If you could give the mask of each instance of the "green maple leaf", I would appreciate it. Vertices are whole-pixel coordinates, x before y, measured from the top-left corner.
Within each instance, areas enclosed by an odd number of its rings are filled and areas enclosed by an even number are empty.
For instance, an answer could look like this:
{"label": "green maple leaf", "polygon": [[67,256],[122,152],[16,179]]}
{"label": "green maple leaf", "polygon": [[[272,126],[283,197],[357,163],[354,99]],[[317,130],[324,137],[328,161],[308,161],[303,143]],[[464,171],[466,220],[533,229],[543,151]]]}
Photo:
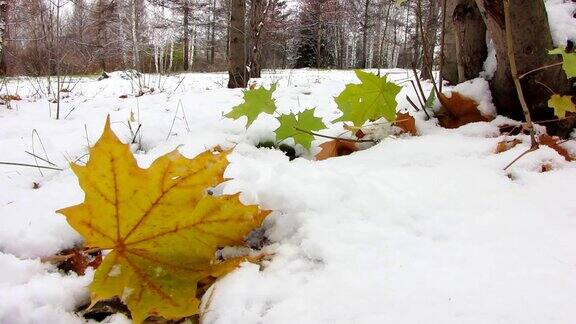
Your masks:
{"label": "green maple leaf", "polygon": [[405,0],[396,0],[395,3],[396,1],[396,5],[400,6],[401,5],[405,2],[407,1]]}
{"label": "green maple leaf", "polygon": [[436,98],[436,96],[434,90],[432,90],[429,95],[425,103],[425,108],[427,108],[431,110],[433,109]]}
{"label": "green maple leaf", "polygon": [[379,77],[371,73],[368,73],[357,69],[355,73],[362,83],[360,84],[348,84],[345,89],[335,100],[339,108],[343,113],[342,117],[338,118],[333,122],[346,121],[353,122],[355,126],[360,127],[368,120],[376,120],[382,117],[391,122],[395,120],[397,103],[395,98],[402,88],[391,82],[387,82],[387,76]]}
{"label": "green maple leaf", "polygon": [[314,116],[314,109],[308,109],[300,112],[296,115],[292,113],[288,114],[284,114],[277,118],[281,125],[275,130],[277,140],[281,141],[288,138],[293,138],[296,144],[300,144],[305,148],[309,149],[314,138],[314,136],[300,130],[311,132],[325,129],[326,127],[321,118]]}
{"label": "green maple leaf", "polygon": [[548,52],[550,53],[548,54],[555,54],[562,55],[563,60],[563,64],[562,66],[568,78],[571,78],[576,77],[576,53],[567,53],[564,48],[557,48]]}
{"label": "green maple leaf", "polygon": [[554,94],[551,97],[548,102],[549,107],[554,109],[554,114],[559,118],[564,118],[567,112],[572,112],[576,113],[576,106],[572,100],[573,99],[571,96],[567,96]]}
{"label": "green maple leaf", "polygon": [[238,119],[246,115],[247,119],[246,129],[255,121],[259,114],[264,113],[273,114],[276,110],[275,99],[271,96],[276,89],[276,84],[273,84],[269,90],[262,86],[256,89],[244,90],[244,103],[236,106],[228,113],[224,116],[234,119]]}

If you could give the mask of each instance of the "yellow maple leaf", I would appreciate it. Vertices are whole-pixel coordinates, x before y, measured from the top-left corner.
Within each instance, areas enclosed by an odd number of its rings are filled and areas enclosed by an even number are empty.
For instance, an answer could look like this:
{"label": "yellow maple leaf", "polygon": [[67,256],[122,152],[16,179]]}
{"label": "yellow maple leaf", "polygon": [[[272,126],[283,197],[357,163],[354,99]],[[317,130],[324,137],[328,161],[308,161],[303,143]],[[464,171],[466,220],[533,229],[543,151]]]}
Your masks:
{"label": "yellow maple leaf", "polygon": [[[92,303],[118,295],[127,305],[136,323],[143,322],[150,314],[167,318],[180,318],[198,313],[199,300],[195,297],[198,281],[209,276],[219,277],[235,267],[215,262],[215,253],[218,247],[243,244],[244,238],[251,230],[259,226],[269,212],[260,210],[256,205],[243,205],[239,200],[239,194],[218,196],[208,195],[207,190],[223,181],[223,174],[227,164],[227,152],[207,151],[189,160],[176,150],[156,159],[148,169],[139,168],[127,144],[122,143],[111,130],[108,117],[102,136],[90,151],[90,159],[85,166],[71,165],[85,194],[84,203],[57,211],[66,216],[69,224],[83,236],[86,245],[111,250],[97,270],[91,286]],[[231,265],[239,264],[238,260],[230,260]]]}
{"label": "yellow maple leaf", "polygon": [[548,106],[554,109],[554,113],[557,117],[561,118],[565,118],[567,112],[576,112],[576,105],[574,104],[572,96],[553,94],[548,102]]}

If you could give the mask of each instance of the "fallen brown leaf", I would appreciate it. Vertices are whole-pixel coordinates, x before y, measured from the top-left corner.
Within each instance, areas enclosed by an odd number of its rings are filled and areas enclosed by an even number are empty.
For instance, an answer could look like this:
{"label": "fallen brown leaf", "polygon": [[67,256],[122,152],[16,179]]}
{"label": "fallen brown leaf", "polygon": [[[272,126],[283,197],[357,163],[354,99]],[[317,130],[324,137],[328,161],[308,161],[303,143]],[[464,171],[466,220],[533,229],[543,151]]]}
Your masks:
{"label": "fallen brown leaf", "polygon": [[514,139],[510,141],[504,140],[499,142],[496,148],[495,152],[496,154],[504,152],[509,150],[522,142],[521,140],[514,138],[516,139]]}
{"label": "fallen brown leaf", "polygon": [[417,135],[417,131],[414,117],[413,117],[408,113],[397,112],[396,119],[396,121],[392,124],[402,129],[402,133],[409,133],[412,135]]}
{"label": "fallen brown leaf", "polygon": [[557,139],[546,134],[543,134],[539,136],[538,141],[541,145],[545,145],[555,150],[555,151],[566,159],[566,161],[571,161],[573,160],[569,153],[566,149],[559,145]]}
{"label": "fallen brown leaf", "polygon": [[324,160],[333,157],[348,155],[358,150],[357,145],[353,142],[338,140],[332,140],[319,145],[322,149],[316,156],[316,160]]}
{"label": "fallen brown leaf", "polygon": [[491,116],[484,116],[478,109],[478,103],[472,99],[453,91],[450,98],[441,92],[438,97],[442,107],[440,111],[437,115],[441,126],[447,128],[457,128],[466,124],[481,121],[489,121],[494,118]]}
{"label": "fallen brown leaf", "polygon": [[61,253],[70,256],[56,266],[61,270],[65,272],[73,271],[80,275],[84,275],[87,268],[92,267],[95,269],[101,264],[102,260],[102,255],[101,251],[91,252],[88,253],[84,250],[76,249],[64,251]]}

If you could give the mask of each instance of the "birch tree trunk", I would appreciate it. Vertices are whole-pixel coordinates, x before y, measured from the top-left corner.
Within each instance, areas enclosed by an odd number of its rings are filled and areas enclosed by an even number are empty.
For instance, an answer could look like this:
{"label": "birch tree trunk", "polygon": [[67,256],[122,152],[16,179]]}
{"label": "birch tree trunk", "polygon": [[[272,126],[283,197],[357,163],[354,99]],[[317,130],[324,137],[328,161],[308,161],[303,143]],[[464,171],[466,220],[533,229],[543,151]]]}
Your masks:
{"label": "birch tree trunk", "polygon": [[133,48],[133,68],[139,71],[140,65],[139,43],[138,36],[138,31],[139,27],[138,18],[139,20],[138,13],[138,0],[132,0],[131,7],[132,38]]}

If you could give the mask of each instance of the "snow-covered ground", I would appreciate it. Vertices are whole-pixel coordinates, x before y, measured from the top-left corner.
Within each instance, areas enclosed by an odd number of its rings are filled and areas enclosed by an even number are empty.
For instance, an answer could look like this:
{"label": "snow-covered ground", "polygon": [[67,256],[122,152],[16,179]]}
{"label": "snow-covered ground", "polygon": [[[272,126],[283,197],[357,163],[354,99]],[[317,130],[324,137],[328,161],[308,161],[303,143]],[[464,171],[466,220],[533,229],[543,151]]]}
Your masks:
{"label": "snow-covered ground", "polygon": [[[241,191],[244,203],[256,203],[274,211],[265,222],[266,235],[272,243],[264,249],[274,257],[262,268],[248,263],[219,281],[211,290],[211,299],[202,316],[205,323],[573,323],[576,316],[576,206],[574,198],[576,167],[546,146],[528,155],[504,172],[503,168],[528,147],[528,140],[504,153],[494,154],[497,143],[503,139],[497,126],[506,120],[470,124],[455,130],[442,129],[416,113],[419,136],[388,137],[374,147],[348,156],[317,162],[311,158],[323,140],[315,141],[311,152],[291,162],[280,151],[254,147],[257,142],[272,138],[278,122],[271,116],[262,116],[245,132],[243,120],[234,121],[221,116],[242,101],[242,90],[225,90],[226,74],[187,74],[144,81],[156,91],[134,98],[136,83],[122,78],[122,73],[113,73],[111,78],[101,81],[85,78],[71,81],[74,88],[61,106],[62,120],[54,120],[55,105],[38,92],[37,80],[11,80],[9,93],[18,93],[24,100],[12,102],[12,109],[0,108],[0,161],[35,164],[33,157],[24,151],[33,152],[65,170],[59,171],[0,165],[0,323],[83,323],[73,310],[87,301],[92,271],[83,276],[65,274],[38,260],[42,257],[52,255],[81,241],[78,235],[55,210],[81,201],[84,196],[67,164],[71,160],[86,161],[87,146],[98,140],[106,115],[110,113],[113,128],[126,143],[131,140],[139,122],[142,126],[136,137],[142,144],[134,146],[140,166],[148,166],[155,158],[177,147],[189,157],[216,145],[235,148],[226,176],[235,178],[224,186],[227,192]],[[314,107],[327,124],[339,115],[333,99],[349,82],[357,82],[352,71],[287,70],[265,73],[259,84],[279,83],[275,96],[280,113]],[[399,109],[411,109],[405,98],[408,93],[415,99],[410,86],[398,95]],[[402,82],[410,77],[404,70],[389,70],[390,78]],[[342,124],[335,124],[323,133],[335,136],[342,132]],[[122,315],[109,320],[118,323],[127,321]],[[551,166],[552,171],[540,172],[544,164]]]}

